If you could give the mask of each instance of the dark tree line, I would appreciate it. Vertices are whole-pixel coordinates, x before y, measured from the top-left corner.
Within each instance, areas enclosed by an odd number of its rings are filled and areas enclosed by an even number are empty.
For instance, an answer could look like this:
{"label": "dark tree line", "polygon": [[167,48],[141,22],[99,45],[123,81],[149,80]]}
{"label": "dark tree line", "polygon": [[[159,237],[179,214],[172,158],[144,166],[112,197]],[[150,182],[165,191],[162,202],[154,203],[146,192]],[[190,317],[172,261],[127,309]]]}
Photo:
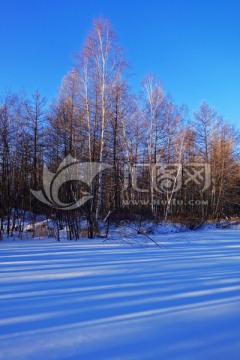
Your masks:
{"label": "dark tree line", "polygon": [[[141,89],[138,95],[132,93],[128,83],[129,67],[117,42],[116,36],[107,20],[99,19],[93,22],[93,26],[86,38],[83,47],[76,55],[74,67],[64,77],[56,101],[47,107],[46,99],[37,92],[28,100],[24,94],[7,93],[1,96],[0,103],[0,210],[1,232],[5,226],[9,235],[16,226],[16,221],[24,221],[24,212],[42,213],[55,218],[60,226],[63,219],[68,221],[71,238],[79,237],[78,220],[82,218],[87,219],[89,226],[89,237],[93,237],[103,219],[130,217],[137,213],[144,217],[158,220],[177,219],[205,219],[239,215],[240,191],[239,133],[204,101],[190,118],[185,106],[176,106],[169,95],[165,95],[159,82],[151,73],[142,81]],[[29,189],[41,190],[43,186],[43,169],[45,164],[50,171],[56,172],[60,163],[69,155],[82,162],[98,163],[100,171],[88,185],[76,180],[66,182],[59,190],[59,197],[62,202],[71,203],[82,197],[83,192],[90,193],[94,196],[78,209],[68,211],[54,208],[42,203],[33,196]],[[111,169],[104,170],[104,164],[111,164]],[[21,222],[17,226],[21,230]]]}

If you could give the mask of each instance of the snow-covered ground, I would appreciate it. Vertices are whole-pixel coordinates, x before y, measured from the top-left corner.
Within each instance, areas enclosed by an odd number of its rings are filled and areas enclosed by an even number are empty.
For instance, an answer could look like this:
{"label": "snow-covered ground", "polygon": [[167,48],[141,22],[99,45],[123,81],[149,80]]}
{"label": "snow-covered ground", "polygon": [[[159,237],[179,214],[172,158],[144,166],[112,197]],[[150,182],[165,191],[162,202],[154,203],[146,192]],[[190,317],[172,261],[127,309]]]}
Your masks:
{"label": "snow-covered ground", "polygon": [[131,246],[110,241],[94,240],[64,241],[59,243],[52,239],[12,240],[0,242],[0,359],[33,359],[81,359],[85,360],[106,359],[203,360],[240,360],[240,230],[219,230],[210,228],[203,231],[165,234],[154,237],[164,246],[159,248],[152,244],[147,247]]}

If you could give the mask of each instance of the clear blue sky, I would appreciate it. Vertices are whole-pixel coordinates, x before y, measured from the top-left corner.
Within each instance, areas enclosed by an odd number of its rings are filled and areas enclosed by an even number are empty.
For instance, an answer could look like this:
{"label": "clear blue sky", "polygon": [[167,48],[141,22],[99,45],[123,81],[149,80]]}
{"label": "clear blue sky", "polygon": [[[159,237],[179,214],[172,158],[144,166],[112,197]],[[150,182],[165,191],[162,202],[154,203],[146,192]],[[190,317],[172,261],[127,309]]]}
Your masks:
{"label": "clear blue sky", "polygon": [[109,19],[118,35],[119,41],[124,48],[127,59],[131,64],[135,75],[129,80],[135,90],[147,72],[152,71],[159,77],[166,92],[170,92],[176,103],[185,103],[193,111],[204,98],[229,120],[240,126],[240,0],[79,0],[0,0],[0,93],[6,89],[18,90],[24,87],[28,94],[38,88],[50,101],[55,96],[62,77],[70,68],[73,62],[72,53],[80,48],[87,32],[91,26],[91,20],[100,15]]}

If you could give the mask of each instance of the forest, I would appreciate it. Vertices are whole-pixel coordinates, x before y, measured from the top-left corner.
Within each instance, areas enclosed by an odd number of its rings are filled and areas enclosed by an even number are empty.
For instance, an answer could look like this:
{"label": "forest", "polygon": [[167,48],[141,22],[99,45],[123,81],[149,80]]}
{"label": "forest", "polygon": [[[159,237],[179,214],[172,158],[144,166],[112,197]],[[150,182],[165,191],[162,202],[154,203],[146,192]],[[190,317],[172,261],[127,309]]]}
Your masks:
{"label": "forest", "polygon": [[[208,220],[239,217],[240,205],[240,180],[239,131],[204,100],[194,113],[190,114],[186,105],[176,105],[171,95],[165,94],[159,79],[151,72],[146,75],[137,91],[131,88],[130,81],[133,73],[109,21],[99,17],[94,21],[81,49],[74,54],[74,65],[64,77],[60,85],[56,99],[51,104],[38,90],[29,97],[23,92],[18,93],[6,92],[0,96],[0,239],[4,231],[10,236],[16,226],[16,219],[21,219],[18,228],[20,234],[27,213],[43,214],[57,222],[60,229],[63,222],[68,222],[71,238],[79,238],[78,223],[84,219],[88,224],[88,237],[94,238],[103,222],[146,219],[158,222],[169,221],[184,223],[193,228]],[[57,190],[57,195],[61,203],[74,204],[86,194],[90,194],[89,199],[80,206],[73,208],[44,203],[34,196],[35,191],[43,191],[45,198],[49,198],[46,188],[47,174],[57,174],[71,164],[87,165],[98,164],[98,172],[88,181],[84,181],[84,176],[78,179],[70,175]],[[49,183],[50,193],[52,188]]]}

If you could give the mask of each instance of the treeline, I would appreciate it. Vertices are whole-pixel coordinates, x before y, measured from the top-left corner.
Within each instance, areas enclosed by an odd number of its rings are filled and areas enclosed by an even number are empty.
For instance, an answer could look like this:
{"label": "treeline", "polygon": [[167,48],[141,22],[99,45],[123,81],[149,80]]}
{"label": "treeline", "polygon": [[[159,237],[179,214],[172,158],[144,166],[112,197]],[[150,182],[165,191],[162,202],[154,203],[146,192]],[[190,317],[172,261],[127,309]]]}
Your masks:
{"label": "treeline", "polygon": [[[239,215],[240,191],[239,133],[204,101],[193,115],[189,116],[185,106],[176,106],[169,95],[165,95],[159,81],[150,73],[142,82],[139,94],[133,94],[128,84],[130,69],[124,58],[123,52],[108,21],[103,19],[98,19],[93,22],[93,27],[87,36],[81,50],[76,54],[74,67],[64,77],[55,103],[47,106],[46,99],[37,92],[28,100],[25,95],[9,93],[2,95],[0,103],[0,208],[1,230],[7,221],[7,231],[11,232],[13,226],[12,215],[29,211],[33,213],[42,213],[60,220],[65,217],[74,227],[75,220],[84,217],[88,220],[90,237],[94,237],[94,233],[103,219],[131,218],[140,213],[142,217],[162,220],[173,219],[203,219]],[[60,163],[69,155],[83,163],[99,163],[99,171],[91,183],[75,180],[65,182],[59,189],[59,199],[64,203],[74,203],[87,193],[94,196],[83,205],[73,210],[64,210],[46,205],[35,198],[29,189],[39,190],[43,189],[44,165],[55,174]],[[112,165],[110,169],[102,171],[104,164]]]}

